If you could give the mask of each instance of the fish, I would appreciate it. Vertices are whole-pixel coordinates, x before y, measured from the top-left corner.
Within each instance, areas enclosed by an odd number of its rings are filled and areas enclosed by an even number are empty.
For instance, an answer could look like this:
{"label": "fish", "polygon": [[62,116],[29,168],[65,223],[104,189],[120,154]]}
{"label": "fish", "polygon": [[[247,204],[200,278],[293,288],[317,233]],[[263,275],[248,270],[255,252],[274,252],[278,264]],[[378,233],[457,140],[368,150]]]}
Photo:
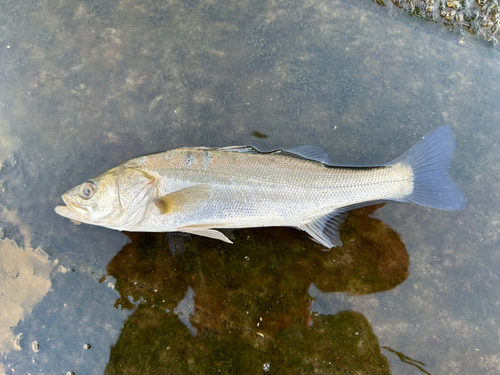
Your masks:
{"label": "fish", "polygon": [[251,146],[232,146],[219,148],[199,147],[184,147],[132,159],[71,189],[61,196],[65,205],[54,208],[56,213],[77,222],[95,225],[121,231],[140,232],[163,232],[186,235],[194,234],[232,243],[225,233],[227,229],[262,227],[294,227],[306,232],[315,241],[327,249],[342,245],[339,230],[349,211],[356,208],[387,201],[408,202],[441,210],[458,211],[465,207],[465,196],[460,186],[450,177],[449,172],[456,144],[452,126],[443,125],[430,132],[404,154],[388,163],[369,166],[345,166],[332,164],[323,147],[308,145],[263,152]]}

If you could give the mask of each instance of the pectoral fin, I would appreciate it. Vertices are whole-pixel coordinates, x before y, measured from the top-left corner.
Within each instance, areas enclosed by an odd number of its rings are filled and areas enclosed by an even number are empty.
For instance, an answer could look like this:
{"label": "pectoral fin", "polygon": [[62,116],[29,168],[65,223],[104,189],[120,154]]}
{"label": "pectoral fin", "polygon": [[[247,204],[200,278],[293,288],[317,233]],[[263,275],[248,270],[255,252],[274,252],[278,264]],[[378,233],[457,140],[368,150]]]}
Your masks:
{"label": "pectoral fin", "polygon": [[155,201],[155,203],[161,214],[169,214],[191,212],[199,209],[203,207],[209,198],[211,191],[210,185],[197,185],[191,187],[185,188],[166,195]]}
{"label": "pectoral fin", "polygon": [[233,243],[227,236],[220,232],[216,230],[207,227],[207,226],[203,225],[197,226],[193,225],[193,226],[178,228],[179,231],[183,232],[211,238],[223,241],[229,243]]}

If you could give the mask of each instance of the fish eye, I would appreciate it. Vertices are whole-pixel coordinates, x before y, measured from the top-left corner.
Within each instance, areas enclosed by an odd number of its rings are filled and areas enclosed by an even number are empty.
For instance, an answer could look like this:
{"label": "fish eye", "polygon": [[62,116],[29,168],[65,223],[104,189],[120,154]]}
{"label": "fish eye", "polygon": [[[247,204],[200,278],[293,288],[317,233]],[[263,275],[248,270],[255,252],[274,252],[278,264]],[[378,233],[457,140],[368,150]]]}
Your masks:
{"label": "fish eye", "polygon": [[89,199],[94,195],[97,188],[96,184],[93,181],[89,180],[83,186],[80,192],[83,199]]}

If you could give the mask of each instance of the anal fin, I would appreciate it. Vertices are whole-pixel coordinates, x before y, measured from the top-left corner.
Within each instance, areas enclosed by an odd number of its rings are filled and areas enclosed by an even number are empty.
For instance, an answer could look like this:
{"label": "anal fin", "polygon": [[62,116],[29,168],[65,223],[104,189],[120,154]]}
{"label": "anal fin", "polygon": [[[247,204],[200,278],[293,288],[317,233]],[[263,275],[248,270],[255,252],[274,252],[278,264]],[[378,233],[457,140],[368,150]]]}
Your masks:
{"label": "anal fin", "polygon": [[347,217],[348,211],[336,211],[329,214],[312,220],[299,226],[300,229],[308,233],[312,238],[315,241],[329,249],[335,246],[342,246],[342,243],[339,231],[340,227]]}
{"label": "anal fin", "polygon": [[314,240],[329,249],[335,246],[342,246],[339,230],[351,210],[386,202],[383,200],[376,200],[372,201],[362,202],[338,208],[335,211],[323,216],[315,218],[299,226],[298,228],[308,233],[312,238]]}

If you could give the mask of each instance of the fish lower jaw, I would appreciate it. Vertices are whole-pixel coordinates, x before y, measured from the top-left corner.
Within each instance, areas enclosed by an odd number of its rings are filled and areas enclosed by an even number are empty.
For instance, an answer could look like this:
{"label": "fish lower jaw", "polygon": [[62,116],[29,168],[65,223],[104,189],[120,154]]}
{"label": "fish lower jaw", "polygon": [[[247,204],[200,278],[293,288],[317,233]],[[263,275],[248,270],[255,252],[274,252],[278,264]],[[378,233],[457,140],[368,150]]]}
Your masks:
{"label": "fish lower jaw", "polygon": [[64,217],[65,217],[69,218],[70,217],[72,212],[68,206],[56,206],[55,208],[55,212],[60,215]]}
{"label": "fish lower jaw", "polygon": [[83,213],[78,212],[78,210],[85,211],[81,208],[69,206],[56,206],[55,208],[55,212],[60,215],[69,219],[80,222],[86,223],[89,221],[86,217],[86,212],[81,212]]}

